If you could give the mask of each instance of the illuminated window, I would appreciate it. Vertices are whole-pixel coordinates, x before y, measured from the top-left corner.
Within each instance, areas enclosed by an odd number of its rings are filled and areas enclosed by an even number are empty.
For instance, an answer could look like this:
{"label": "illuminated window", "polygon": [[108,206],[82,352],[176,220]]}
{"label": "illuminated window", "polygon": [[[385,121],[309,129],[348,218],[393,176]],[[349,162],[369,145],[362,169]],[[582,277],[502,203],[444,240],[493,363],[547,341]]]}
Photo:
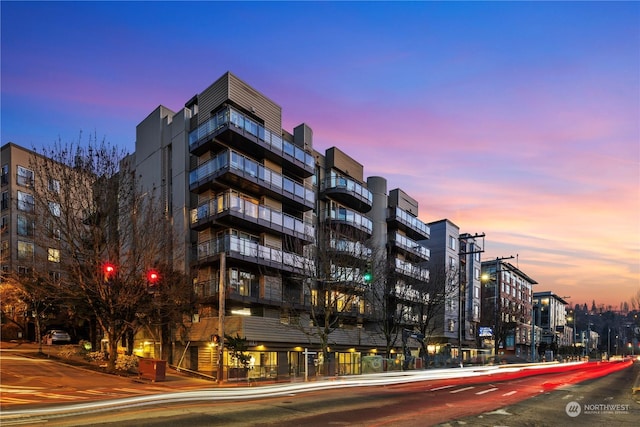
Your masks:
{"label": "illuminated window", "polygon": [[60,253],[59,249],[52,248],[48,248],[48,261],[58,263],[60,262]]}

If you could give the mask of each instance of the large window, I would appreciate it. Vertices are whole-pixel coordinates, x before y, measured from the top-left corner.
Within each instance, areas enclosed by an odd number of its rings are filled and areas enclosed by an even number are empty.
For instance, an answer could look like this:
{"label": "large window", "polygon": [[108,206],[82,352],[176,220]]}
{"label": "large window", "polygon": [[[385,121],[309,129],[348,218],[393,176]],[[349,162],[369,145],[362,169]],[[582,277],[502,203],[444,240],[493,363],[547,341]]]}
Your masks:
{"label": "large window", "polygon": [[18,210],[26,212],[34,212],[34,199],[33,195],[19,191],[17,193],[17,206]]}
{"label": "large window", "polygon": [[18,241],[18,247],[17,245],[18,254],[18,260],[23,261],[33,261],[34,251],[34,245],[32,242]]}
{"label": "large window", "polygon": [[33,237],[34,233],[34,221],[28,217],[23,215],[17,215],[17,234],[20,236]]}
{"label": "large window", "polygon": [[31,187],[33,186],[34,178],[34,173],[30,170],[21,166],[17,166],[17,184],[22,186]]}
{"label": "large window", "polygon": [[8,209],[9,205],[9,194],[7,191],[3,191],[1,197],[1,209],[3,210]]}

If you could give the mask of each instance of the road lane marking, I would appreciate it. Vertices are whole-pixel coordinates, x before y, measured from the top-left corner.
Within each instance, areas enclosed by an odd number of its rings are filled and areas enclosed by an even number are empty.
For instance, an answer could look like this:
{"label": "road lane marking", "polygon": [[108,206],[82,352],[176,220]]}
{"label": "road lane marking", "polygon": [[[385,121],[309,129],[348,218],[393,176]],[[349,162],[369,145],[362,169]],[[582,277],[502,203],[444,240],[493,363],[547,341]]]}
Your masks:
{"label": "road lane marking", "polygon": [[138,394],[144,391],[144,389],[140,389],[122,388],[115,388],[112,390],[116,391],[130,393],[134,393]]}
{"label": "road lane marking", "polygon": [[566,395],[561,398],[564,400],[565,400],[569,399],[573,397],[573,395]]}
{"label": "road lane marking", "polygon": [[431,389],[428,391],[436,391],[449,388],[454,387],[454,385],[445,385],[447,386],[443,386]]}
{"label": "road lane marking", "polygon": [[450,391],[450,393],[458,393],[460,392],[469,390],[475,388],[474,386],[471,386],[467,387],[455,390]]}
{"label": "road lane marking", "polygon": [[49,399],[72,400],[78,399],[77,398],[77,396],[69,395],[65,395],[54,393],[49,393],[39,392],[41,393],[36,393],[37,396],[41,396],[46,398]]}
{"label": "road lane marking", "polygon": [[480,395],[484,394],[498,390],[498,388],[490,388],[492,389],[488,389],[475,393],[476,395]]}
{"label": "road lane marking", "polygon": [[510,396],[518,392],[516,391],[511,391],[506,393],[505,393],[501,396]]}
{"label": "road lane marking", "polygon": [[101,395],[108,394],[107,392],[98,390],[80,390],[76,392],[82,394],[98,395]]}

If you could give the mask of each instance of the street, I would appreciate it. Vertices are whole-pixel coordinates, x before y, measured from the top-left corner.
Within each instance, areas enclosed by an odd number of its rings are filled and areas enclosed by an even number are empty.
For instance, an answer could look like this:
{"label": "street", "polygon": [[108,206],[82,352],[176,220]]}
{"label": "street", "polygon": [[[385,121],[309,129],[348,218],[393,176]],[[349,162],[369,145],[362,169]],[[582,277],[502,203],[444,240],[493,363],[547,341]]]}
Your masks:
{"label": "street", "polygon": [[[138,383],[129,378],[92,373],[49,360],[26,358],[19,354],[2,351],[2,389],[3,425],[25,425],[69,426],[90,425],[148,426],[322,426],[332,424],[359,426],[404,426],[447,425],[564,425],[636,425],[640,418],[639,407],[630,392],[639,375],[639,364],[595,363],[576,365],[552,365],[539,370],[542,374],[522,373],[518,367],[496,367],[493,371],[481,372],[474,370],[441,370],[436,379],[404,381],[406,377],[373,376],[349,377],[323,382],[235,388],[212,388],[212,383],[199,380],[175,378],[168,382]],[[571,418],[566,408],[571,401],[586,405],[582,414]],[[616,405],[616,413],[602,413],[601,404]],[[20,404],[14,399],[28,400]]]}

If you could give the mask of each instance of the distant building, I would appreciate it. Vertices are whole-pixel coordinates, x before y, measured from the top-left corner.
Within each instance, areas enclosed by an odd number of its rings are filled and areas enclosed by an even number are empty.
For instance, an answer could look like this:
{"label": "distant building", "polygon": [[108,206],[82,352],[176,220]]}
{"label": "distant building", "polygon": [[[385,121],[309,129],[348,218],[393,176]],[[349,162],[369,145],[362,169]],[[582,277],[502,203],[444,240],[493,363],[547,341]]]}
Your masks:
{"label": "distant building", "polygon": [[566,310],[567,302],[561,297],[550,291],[535,292],[533,296],[533,316],[535,325],[541,329],[540,342],[545,344],[543,347],[557,351],[560,346],[567,345],[571,345],[571,336],[567,326]]}
{"label": "distant building", "polygon": [[532,315],[533,287],[537,282],[515,266],[499,258],[482,262],[482,270],[483,284],[481,293],[483,302],[480,327],[488,332],[481,337],[483,348],[492,348],[496,356],[514,356],[525,359],[531,358],[532,340],[539,341],[532,329]]}

